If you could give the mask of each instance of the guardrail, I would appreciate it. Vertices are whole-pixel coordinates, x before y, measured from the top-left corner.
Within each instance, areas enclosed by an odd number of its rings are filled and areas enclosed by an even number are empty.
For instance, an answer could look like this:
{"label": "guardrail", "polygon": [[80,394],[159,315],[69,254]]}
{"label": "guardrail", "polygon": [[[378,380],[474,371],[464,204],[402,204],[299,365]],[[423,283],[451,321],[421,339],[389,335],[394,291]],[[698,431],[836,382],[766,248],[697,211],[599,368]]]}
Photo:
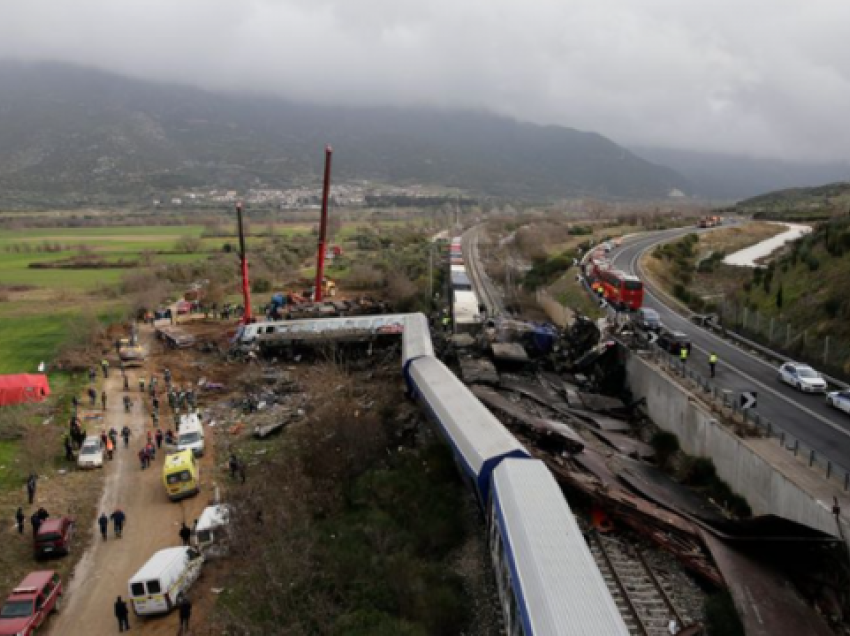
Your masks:
{"label": "guardrail", "polygon": [[733,418],[739,417],[742,425],[759,437],[776,440],[779,445],[814,470],[820,472],[829,481],[842,487],[845,492],[850,491],[850,467],[844,466],[822,451],[813,448],[762,415],[755,409],[742,409],[739,402],[739,395],[734,392],[722,389],[709,378],[707,378],[688,365],[682,363],[678,357],[671,354],[654,344],[649,344],[647,348],[653,361],[669,371],[672,376],[692,382],[700,391],[702,399],[730,412]]}
{"label": "guardrail", "polygon": [[[651,245],[640,252],[636,261],[636,269],[635,274],[639,276],[643,282],[645,288],[658,298],[662,300],[667,307],[689,321],[697,314],[676,298],[656,285],[651,279],[644,274],[639,261],[649,249],[670,241],[662,241]],[[737,344],[745,346],[759,352],[763,356],[781,363],[790,362],[795,360],[743,336],[734,331],[709,323],[704,323],[703,328],[717,336],[729,339]],[[823,378],[830,384],[843,389],[849,389],[850,385],[832,376],[822,374]]]}
{"label": "guardrail", "polygon": [[[788,362],[799,361],[784,355],[728,329],[723,329],[709,323],[704,325],[714,333],[723,337],[727,337],[732,340],[747,347],[759,352],[762,355],[782,363]],[[822,377],[830,384],[843,389],[849,389],[850,385],[832,376],[821,374]]]}

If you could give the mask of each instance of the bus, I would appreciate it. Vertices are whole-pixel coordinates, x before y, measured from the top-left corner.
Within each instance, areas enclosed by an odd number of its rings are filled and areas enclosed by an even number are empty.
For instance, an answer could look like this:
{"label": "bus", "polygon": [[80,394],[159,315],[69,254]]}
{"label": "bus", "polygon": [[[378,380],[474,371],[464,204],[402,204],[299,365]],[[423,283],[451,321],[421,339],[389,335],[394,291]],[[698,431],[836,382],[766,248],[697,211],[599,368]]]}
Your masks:
{"label": "bus", "polygon": [[594,267],[592,273],[592,282],[591,286],[596,293],[600,295],[617,310],[626,311],[636,311],[642,307],[644,294],[643,285],[639,278],[619,270],[599,267]]}

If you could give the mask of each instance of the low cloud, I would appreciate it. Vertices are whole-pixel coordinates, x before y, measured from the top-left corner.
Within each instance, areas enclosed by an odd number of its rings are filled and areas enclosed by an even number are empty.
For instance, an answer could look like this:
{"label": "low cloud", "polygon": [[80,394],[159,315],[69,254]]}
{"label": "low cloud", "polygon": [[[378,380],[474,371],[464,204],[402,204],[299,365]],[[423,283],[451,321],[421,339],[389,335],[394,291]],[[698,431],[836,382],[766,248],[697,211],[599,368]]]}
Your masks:
{"label": "low cloud", "polygon": [[4,7],[0,30],[0,56],[74,62],[144,78],[180,82],[217,90],[273,93],[295,100],[357,104],[404,104],[485,109],[527,120],[600,132],[621,143],[737,153],[797,160],[846,160],[850,129],[844,122],[850,108],[850,56],[846,55],[846,25],[850,23],[850,3],[828,0],[805,4],[789,0],[760,0],[687,3],[680,0],[598,0],[592,3],[569,0],[357,0],[74,0],[33,0]]}

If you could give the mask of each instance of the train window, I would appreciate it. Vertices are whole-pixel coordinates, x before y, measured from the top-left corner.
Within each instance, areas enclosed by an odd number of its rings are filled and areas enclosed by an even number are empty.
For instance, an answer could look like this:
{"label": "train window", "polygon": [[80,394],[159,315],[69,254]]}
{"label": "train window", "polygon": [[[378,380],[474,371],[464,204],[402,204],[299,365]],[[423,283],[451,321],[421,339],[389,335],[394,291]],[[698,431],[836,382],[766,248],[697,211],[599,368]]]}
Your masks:
{"label": "train window", "polygon": [[625,281],[625,289],[633,291],[641,290],[643,284],[639,281]]}

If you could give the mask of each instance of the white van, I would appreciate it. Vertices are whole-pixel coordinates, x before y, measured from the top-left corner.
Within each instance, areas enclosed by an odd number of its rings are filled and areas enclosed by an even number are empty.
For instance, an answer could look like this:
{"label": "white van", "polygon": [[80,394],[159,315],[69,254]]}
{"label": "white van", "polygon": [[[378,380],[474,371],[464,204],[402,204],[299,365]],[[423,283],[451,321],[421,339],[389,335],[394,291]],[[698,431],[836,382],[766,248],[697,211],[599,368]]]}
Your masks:
{"label": "white van", "polygon": [[161,550],[153,555],[148,561],[128,582],[129,596],[135,613],[140,616],[168,613],[176,606],[180,595],[185,593],[199,576],[203,562],[203,556],[194,549],[185,547],[177,547]]}
{"label": "white van", "polygon": [[185,415],[181,415],[177,441],[177,451],[192,450],[195,456],[200,456],[204,454],[205,447],[204,432],[200,416],[196,411]]}
{"label": "white van", "polygon": [[230,507],[225,504],[207,506],[199,517],[195,530],[195,542],[198,549],[206,555],[213,556],[227,553],[228,548],[227,544],[228,536],[227,526],[230,520]]}

